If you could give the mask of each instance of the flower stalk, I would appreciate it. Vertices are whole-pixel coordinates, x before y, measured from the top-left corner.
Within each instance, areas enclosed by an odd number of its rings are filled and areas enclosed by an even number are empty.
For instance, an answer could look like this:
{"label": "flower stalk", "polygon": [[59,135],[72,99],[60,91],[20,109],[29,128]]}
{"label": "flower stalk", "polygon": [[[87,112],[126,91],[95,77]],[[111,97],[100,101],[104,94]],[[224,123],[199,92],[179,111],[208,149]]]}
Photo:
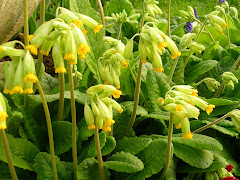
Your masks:
{"label": "flower stalk", "polygon": [[77,178],[77,169],[78,165],[77,156],[77,142],[76,127],[77,129],[76,120],[76,109],[75,105],[74,88],[72,72],[72,66],[68,61],[68,72],[70,88],[71,100],[71,107],[72,125],[72,151],[73,161],[74,175],[74,179],[76,180]]}
{"label": "flower stalk", "polygon": [[[202,23],[197,19],[196,20],[197,22],[204,27],[205,31],[206,30],[213,42],[215,42],[215,40],[212,35],[209,31],[205,26],[204,24]],[[204,26],[203,26],[203,25],[204,25]]]}
{"label": "flower stalk", "polygon": [[168,81],[168,83],[169,85],[171,81],[175,70],[179,59],[179,58],[178,56],[175,60],[170,73]]}
{"label": "flower stalk", "polygon": [[[96,148],[97,153],[97,157],[99,169],[101,180],[105,180],[105,174],[104,169],[102,156],[101,151],[100,145],[99,136],[98,128],[95,128],[94,131],[94,136]],[[94,123],[96,127],[96,119],[94,119]]]}
{"label": "flower stalk", "polygon": [[59,82],[60,94],[59,103],[58,118],[59,121],[62,121],[63,119],[64,103],[64,92],[65,88],[64,79],[64,73],[59,73]]}
{"label": "flower stalk", "polygon": [[54,180],[58,180],[57,167],[56,169],[55,155],[54,148],[53,133],[52,128],[50,115],[48,106],[46,101],[45,96],[43,92],[42,88],[38,80],[36,83],[39,93],[41,97],[44,110],[46,118],[47,127],[48,131],[49,144],[51,157],[51,162],[52,168],[54,179]]}
{"label": "flower stalk", "polygon": [[6,135],[5,130],[3,129],[0,130],[2,140],[3,142],[4,147],[5,151],[7,157],[9,170],[12,178],[12,180],[18,180],[18,178],[14,167],[12,158],[10,150],[8,141]]}
{"label": "flower stalk", "polygon": [[168,0],[168,35],[171,39],[171,32],[170,25],[171,11],[171,0]]}
{"label": "flower stalk", "polygon": [[119,23],[119,27],[117,35],[117,40],[119,40],[121,34],[122,24],[123,23]]}
{"label": "flower stalk", "polygon": [[230,36],[229,31],[227,18],[226,13],[224,10],[224,14],[225,22],[227,23],[226,30],[228,39],[229,53],[231,57],[231,47]]}
{"label": "flower stalk", "polygon": [[163,170],[162,174],[160,178],[160,180],[164,180],[165,177],[168,169],[169,167],[171,156],[171,148],[172,140],[173,126],[172,115],[170,112],[170,118],[169,122],[168,135],[167,151],[166,161],[165,166]]}
{"label": "flower stalk", "polygon": [[104,29],[105,27],[105,23],[104,14],[103,7],[101,1],[102,0],[97,0],[99,8],[101,19],[103,26]]}

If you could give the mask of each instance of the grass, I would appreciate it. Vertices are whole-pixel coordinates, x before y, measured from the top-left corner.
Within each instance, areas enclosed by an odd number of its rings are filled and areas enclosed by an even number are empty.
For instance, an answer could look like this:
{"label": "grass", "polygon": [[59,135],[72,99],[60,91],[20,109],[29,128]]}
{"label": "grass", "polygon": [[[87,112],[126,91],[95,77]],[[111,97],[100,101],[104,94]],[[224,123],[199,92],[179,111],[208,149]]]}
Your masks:
{"label": "grass", "polygon": [[[188,6],[197,7],[199,17],[202,19],[202,17],[206,14],[210,13],[218,3],[218,0],[171,0],[172,4],[171,5],[171,16],[176,16],[178,15],[178,11],[182,9],[183,10],[187,10]],[[167,12],[168,0],[159,0],[159,6],[163,11],[165,15]],[[237,0],[228,0],[229,5],[237,8],[240,14],[240,2]]]}

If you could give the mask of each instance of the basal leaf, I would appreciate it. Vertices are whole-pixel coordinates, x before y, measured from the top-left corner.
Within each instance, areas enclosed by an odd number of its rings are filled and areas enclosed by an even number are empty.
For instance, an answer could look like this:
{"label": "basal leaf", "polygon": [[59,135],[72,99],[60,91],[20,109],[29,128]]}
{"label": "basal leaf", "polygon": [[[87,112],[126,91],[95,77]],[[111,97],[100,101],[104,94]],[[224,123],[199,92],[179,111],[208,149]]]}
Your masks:
{"label": "basal leaf", "polygon": [[117,141],[117,145],[115,149],[115,152],[121,152],[119,151],[128,152],[134,155],[137,154],[147,147],[151,142],[152,140],[149,138],[136,137],[128,138],[124,137],[126,138],[120,139],[122,140]]}
{"label": "basal leaf", "polygon": [[88,126],[86,122],[85,118],[82,118],[77,125],[77,126],[79,130],[79,140],[84,141],[88,139],[88,137],[91,137],[94,133],[94,131],[92,130],[88,130]]}
{"label": "basal leaf", "polygon": [[186,69],[185,74],[185,81],[188,85],[189,84],[191,83],[201,75],[207,72],[217,65],[218,63],[217,61],[213,60],[205,60],[207,61],[203,61],[193,66],[188,69]]}
{"label": "basal leaf", "polygon": [[108,159],[108,160],[104,162],[104,166],[110,169],[114,170],[118,172],[123,172],[130,173],[137,172],[143,170],[144,166],[142,161],[135,156],[129,153],[125,152],[121,152],[113,155],[109,158]]}
{"label": "basal leaf", "polygon": [[[35,156],[39,153],[39,149],[33,144],[31,142],[21,138],[14,138],[12,135],[8,134],[7,133],[7,138],[8,140],[14,166],[24,169],[26,169],[30,171],[34,171],[33,167],[33,163]],[[7,159],[3,144],[2,139],[0,139],[0,160],[7,163],[8,162]]]}
{"label": "basal leaf", "polygon": [[101,150],[102,156],[105,156],[111,153],[114,149],[116,145],[116,142],[114,137],[112,136],[107,136],[106,138],[106,142],[104,146]]}
{"label": "basal leaf", "polygon": [[131,15],[133,12],[133,8],[131,2],[128,0],[110,0],[109,3],[106,4],[106,8],[104,9],[107,11],[105,11],[107,15],[111,15],[111,13],[119,13],[123,11],[124,9],[128,15]]}
{"label": "basal leaf", "polygon": [[[126,102],[122,102],[121,105],[123,105],[125,108],[127,113],[131,115],[133,111],[134,101],[124,101]],[[142,106],[138,106],[136,114],[139,115],[144,115],[148,114],[148,111],[144,108]]]}
{"label": "basal leaf", "polygon": [[58,79],[55,78],[50,75],[51,74],[44,73],[44,74],[43,78],[42,78],[40,83],[42,87],[43,91],[45,95],[48,94],[50,94],[53,89],[59,85],[59,83]]}
{"label": "basal leaf", "polygon": [[213,156],[212,152],[207,150],[201,149],[196,149],[192,147],[188,146],[178,143],[174,143],[174,153],[177,157],[181,159],[185,162],[195,167],[204,169],[209,167],[212,164],[213,160]]}
{"label": "basal leaf", "polygon": [[214,55],[215,57],[216,51],[217,50],[219,46],[219,42],[217,41],[213,43],[207,48],[206,49],[204,52],[203,56],[201,57],[205,60],[208,60],[213,59]]}
{"label": "basal leaf", "polygon": [[[88,155],[87,156],[88,158],[95,157],[97,154],[96,150],[95,139],[93,139],[90,144],[87,152]],[[106,133],[102,131],[99,135],[100,146],[101,150],[105,145],[106,141]]]}
{"label": "basal leaf", "polygon": [[[37,174],[37,179],[40,180],[50,180],[54,179],[53,174],[51,162],[51,155],[45,152],[41,152],[37,154],[34,160],[34,167],[35,171]],[[61,162],[59,158],[56,156],[55,155],[56,166],[57,168],[58,178],[62,180],[67,180],[71,179],[72,175],[72,168],[70,169],[69,170],[66,166],[67,162]]]}
{"label": "basal leaf", "polygon": [[229,28],[229,33],[232,44],[233,43],[236,45],[240,45],[240,37],[238,35],[240,32],[240,30],[233,28]]}
{"label": "basal leaf", "polygon": [[[66,152],[70,149],[71,149],[72,145],[72,124],[70,122],[64,121],[56,121],[52,123],[53,134],[54,140],[55,154],[58,155],[62,154]],[[78,135],[78,128],[77,130],[77,137]]]}
{"label": "basal leaf", "polygon": [[11,115],[7,120],[7,128],[6,132],[13,135],[15,137],[19,136],[18,135],[18,131],[20,124],[22,121],[23,116],[21,112],[15,111],[14,110],[11,114]]}

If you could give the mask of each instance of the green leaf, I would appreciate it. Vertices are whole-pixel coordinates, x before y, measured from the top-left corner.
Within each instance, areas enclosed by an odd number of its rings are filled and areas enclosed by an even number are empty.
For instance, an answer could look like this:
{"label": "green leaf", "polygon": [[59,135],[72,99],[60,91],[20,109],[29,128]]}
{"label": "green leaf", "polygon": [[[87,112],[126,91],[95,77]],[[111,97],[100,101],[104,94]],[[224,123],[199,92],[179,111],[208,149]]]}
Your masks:
{"label": "green leaf", "polygon": [[[41,152],[37,154],[34,160],[34,167],[35,171],[37,174],[37,179],[40,180],[50,180],[54,179],[53,174],[51,162],[51,155],[45,152]],[[59,160],[61,159],[56,156],[55,155],[56,166],[57,168],[58,178],[62,180],[68,180],[72,178],[72,166],[69,170],[69,165],[67,162],[62,162]],[[67,164],[68,166],[66,166]]]}
{"label": "green leaf", "polygon": [[44,73],[44,74],[43,78],[42,78],[40,83],[42,87],[43,91],[45,95],[50,94],[53,89],[59,85],[59,83],[58,79],[55,78],[50,75],[51,74]]}
{"label": "green leaf", "polygon": [[110,13],[119,13],[123,11],[124,9],[128,15],[128,16],[132,14],[134,12],[133,7],[130,1],[128,0],[111,0],[106,4],[105,11],[106,9],[105,14],[110,15],[112,14]]}
{"label": "green leaf", "polygon": [[152,140],[149,138],[136,137],[128,138],[124,137],[124,138],[118,141],[117,140],[117,145],[115,149],[115,152],[121,152],[119,151],[128,152],[134,155],[137,154],[147,147],[151,142]]}
{"label": "green leaf", "polygon": [[[131,115],[133,111],[134,101],[127,101],[120,103],[120,104],[125,107],[126,111],[129,115]],[[138,105],[136,115],[144,115],[148,114],[148,111],[144,108],[143,107]]]}
{"label": "green leaf", "polygon": [[113,151],[116,146],[116,142],[114,137],[112,136],[107,136],[106,138],[106,142],[104,146],[101,150],[102,156],[105,156],[109,154]]}
{"label": "green leaf", "polygon": [[13,135],[15,137],[19,136],[18,135],[18,131],[20,124],[22,121],[23,117],[22,113],[17,111],[13,111],[11,114],[11,115],[7,120],[7,127],[6,132]]}
{"label": "green leaf", "polygon": [[158,111],[161,109],[158,107],[157,100],[160,97],[165,97],[165,93],[170,89],[170,87],[165,78],[163,73],[157,73],[151,69],[149,67],[147,74],[146,81],[146,85],[148,93],[148,96],[152,105],[154,111]]}
{"label": "green leaf", "polygon": [[118,172],[123,172],[130,173],[137,172],[143,170],[144,166],[142,161],[135,156],[129,153],[125,152],[121,152],[113,155],[105,162],[104,161],[104,166],[110,169],[114,170]]}
{"label": "green leaf", "polygon": [[149,146],[148,146],[138,154],[137,155],[139,159],[141,159],[144,164],[144,169],[141,171],[133,174],[128,177],[128,180],[144,179],[150,177],[154,174],[156,174],[161,171],[165,164],[166,160],[166,156],[167,140],[163,139],[156,139],[151,142]]}
{"label": "green leaf", "polygon": [[196,149],[189,146],[184,145],[179,143],[174,143],[174,153],[176,156],[192,166],[204,169],[204,168],[208,168],[212,163],[214,158],[212,152],[207,150],[201,149]]}
{"label": "green leaf", "polygon": [[192,83],[195,80],[201,75],[207,72],[217,65],[218,63],[217,61],[213,60],[206,60],[204,61],[203,61],[193,66],[192,66],[188,69],[186,69],[185,74],[185,82],[188,84]]}
{"label": "green leaf", "polygon": [[177,163],[178,159],[174,156],[171,160],[169,166],[166,176],[166,180],[177,180],[176,177],[176,173]]}
{"label": "green leaf", "polygon": [[[172,139],[173,144],[175,147],[175,143],[185,145],[194,148],[198,149],[202,149],[216,151],[222,151],[223,149],[222,145],[215,139],[211,137],[205,135],[199,134],[194,134],[192,139],[188,139],[186,140],[182,138],[182,135],[177,135],[174,137]],[[181,136],[179,137],[175,137],[177,136]]]}
{"label": "green leaf", "polygon": [[125,133],[129,123],[130,119],[130,115],[125,112],[122,113],[118,115],[114,118],[115,121],[113,134],[116,139],[120,139],[124,137]]}
{"label": "green leaf", "polygon": [[92,130],[88,130],[88,126],[85,120],[85,118],[83,118],[78,122],[77,126],[79,130],[79,137],[78,137],[80,141],[84,141],[88,139],[88,137],[91,137],[94,133],[94,131]]}
{"label": "green leaf", "polygon": [[[72,123],[65,121],[57,121],[52,123],[53,134],[54,140],[54,144],[55,154],[58,155],[62,154],[66,152],[70,149],[71,149],[72,145]],[[78,128],[77,130],[77,137],[78,135]]]}
{"label": "green leaf", "polygon": [[[7,137],[9,145],[11,152],[13,162],[14,166],[31,171],[33,171],[33,163],[35,156],[39,153],[39,149],[33,144],[31,142],[21,138],[14,138],[12,135],[8,134],[7,133]],[[8,162],[7,159],[3,144],[2,139],[0,139],[0,160],[7,163]]]}
{"label": "green leaf", "polygon": [[240,45],[240,37],[238,35],[240,32],[240,30],[233,28],[229,28],[229,33],[231,42],[235,44],[236,45]]}
{"label": "green leaf", "polygon": [[209,167],[205,169],[201,169],[196,167],[194,167],[188,164],[184,164],[184,166],[179,166],[177,169],[178,172],[184,173],[188,172],[189,173],[198,173],[211,172],[216,171],[222,168],[225,168],[227,163],[226,160],[226,159],[219,155],[215,154],[214,153],[214,158],[213,162]]}
{"label": "green leaf", "polygon": [[[88,152],[87,158],[95,157],[97,154],[96,150],[95,139],[93,139],[90,144],[88,150],[87,154]],[[102,131],[99,135],[100,146],[101,150],[105,145],[106,141],[106,133]]]}
{"label": "green leaf", "polygon": [[[77,180],[94,180],[101,179],[99,171],[98,162],[95,158],[90,158],[86,159],[80,163],[77,169]],[[108,170],[106,168],[105,171],[105,175],[108,180],[110,175],[110,174]]]}
{"label": "green leaf", "polygon": [[205,60],[208,60],[213,59],[214,55],[215,57],[216,51],[217,50],[219,46],[219,42],[217,41],[213,43],[211,43],[211,45],[207,48],[206,49],[204,52],[203,56],[201,57]]}

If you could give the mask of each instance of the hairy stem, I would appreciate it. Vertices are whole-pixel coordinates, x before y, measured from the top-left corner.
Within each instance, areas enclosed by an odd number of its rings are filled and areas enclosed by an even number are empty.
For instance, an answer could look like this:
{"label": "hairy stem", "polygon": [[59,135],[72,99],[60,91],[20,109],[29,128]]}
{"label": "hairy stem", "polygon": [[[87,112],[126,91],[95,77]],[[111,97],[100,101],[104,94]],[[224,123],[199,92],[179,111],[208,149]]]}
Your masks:
{"label": "hairy stem", "polygon": [[170,25],[171,11],[171,0],[168,0],[168,36],[171,37],[171,32]]}
{"label": "hairy stem", "polygon": [[232,111],[228,113],[223,116],[215,121],[200,128],[194,131],[193,133],[197,134],[198,133],[207,129],[213,125],[217,124],[218,123],[228,117],[229,115]]}
{"label": "hairy stem", "polygon": [[[97,157],[99,169],[101,180],[105,180],[105,174],[104,169],[102,156],[101,151],[100,145],[99,136],[98,128],[95,128],[94,131],[94,136],[96,148],[97,153]],[[96,125],[96,119],[94,121],[95,123],[95,127]]]}
{"label": "hairy stem", "polygon": [[230,57],[231,55],[231,46],[230,37],[228,25],[227,17],[225,11],[224,13],[224,17],[227,24],[226,28],[228,40],[229,51]]}
{"label": "hairy stem", "polygon": [[48,133],[49,143],[51,158],[52,171],[53,171],[54,180],[58,180],[57,168],[56,167],[55,156],[54,147],[53,134],[51,120],[48,106],[46,101],[45,96],[43,92],[42,88],[38,80],[36,83],[39,93],[41,97],[44,110],[46,118],[47,127]]}
{"label": "hairy stem", "polygon": [[12,180],[18,180],[18,178],[14,167],[12,158],[10,150],[8,141],[6,135],[5,131],[6,130],[2,129],[0,131],[1,132],[1,136],[3,143],[5,151],[7,157],[9,170],[12,178]]}
{"label": "hairy stem", "polygon": [[68,69],[69,83],[70,87],[71,101],[71,107],[72,125],[72,151],[73,161],[74,175],[74,179],[76,180],[77,178],[77,169],[78,165],[77,156],[77,142],[76,127],[77,129],[76,120],[76,109],[75,105],[74,88],[73,81],[72,70],[72,66],[69,62],[68,65]]}
{"label": "hairy stem", "polygon": [[101,19],[104,29],[105,27],[105,23],[104,14],[103,7],[101,1],[102,0],[97,0],[99,8]]}
{"label": "hairy stem", "polygon": [[170,73],[168,81],[168,83],[169,85],[171,81],[175,70],[179,59],[179,57],[176,58]]}
{"label": "hairy stem", "polygon": [[171,158],[171,148],[172,140],[173,126],[172,115],[170,112],[170,118],[169,122],[168,135],[167,151],[166,161],[165,166],[163,170],[162,174],[160,178],[160,180],[164,180],[165,177],[168,169],[169,167],[170,162]]}
{"label": "hairy stem", "polygon": [[133,110],[130,121],[127,128],[125,135],[127,137],[128,137],[130,133],[132,128],[135,121],[137,109],[139,101],[139,97],[140,89],[141,81],[142,67],[143,65],[140,59],[139,63],[139,67],[138,71],[137,80],[135,88],[134,103]]}
{"label": "hairy stem", "polygon": [[[40,25],[42,25],[45,21],[45,0],[41,0],[40,11]],[[43,60],[43,55],[40,53],[39,52],[37,65],[36,70],[36,74],[38,78],[40,73]],[[40,48],[41,50],[41,47]]]}
{"label": "hairy stem", "polygon": [[143,5],[142,16],[140,26],[140,32],[144,24],[145,8],[145,4],[143,0]]}
{"label": "hairy stem", "polygon": [[212,35],[209,31],[205,26],[203,26],[203,22],[202,24],[199,20],[196,19],[197,22],[204,27],[205,31],[206,30],[213,42],[215,42],[215,40]]}
{"label": "hairy stem", "polygon": [[[177,83],[187,64],[192,53],[192,51],[189,51],[189,53],[184,63],[184,64],[179,73],[177,76],[177,77],[174,82]],[[202,26],[196,37],[195,41],[197,42],[198,39],[201,33],[204,28],[205,24],[207,20],[206,18],[203,24],[202,22]]]}
{"label": "hairy stem", "polygon": [[64,73],[59,73],[59,84],[60,94],[59,103],[58,116],[58,120],[61,121],[63,120],[64,102],[64,92],[65,88],[64,79]]}
{"label": "hairy stem", "polygon": [[119,25],[119,27],[117,35],[117,40],[119,40],[121,34],[122,24],[121,22]]}

